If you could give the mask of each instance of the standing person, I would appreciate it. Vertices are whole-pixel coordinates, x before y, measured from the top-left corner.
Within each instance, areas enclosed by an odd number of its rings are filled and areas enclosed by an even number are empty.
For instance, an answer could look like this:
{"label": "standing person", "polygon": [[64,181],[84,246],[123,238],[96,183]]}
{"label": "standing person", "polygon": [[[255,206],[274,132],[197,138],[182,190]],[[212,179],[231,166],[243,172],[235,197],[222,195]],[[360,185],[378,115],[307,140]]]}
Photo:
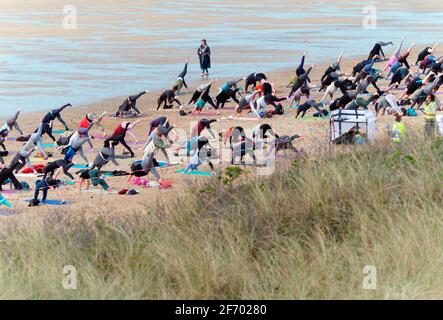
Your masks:
{"label": "standing person", "polygon": [[426,105],[424,108],[423,112],[425,115],[425,136],[429,138],[434,137],[435,132],[436,128],[436,119],[437,105],[435,101],[435,95],[431,94],[429,96],[428,94],[426,101]]}
{"label": "standing person", "polygon": [[390,131],[390,135],[393,141],[397,143],[399,143],[403,141],[406,135],[406,127],[404,123],[403,121],[402,123],[402,116],[396,112],[395,117],[395,121]]}
{"label": "standing person", "polygon": [[211,68],[211,52],[210,48],[207,44],[207,43],[206,39],[203,39],[200,46],[197,51],[198,57],[199,55],[200,67],[202,71],[202,72],[201,76],[207,78],[209,74],[209,73],[208,69]]}

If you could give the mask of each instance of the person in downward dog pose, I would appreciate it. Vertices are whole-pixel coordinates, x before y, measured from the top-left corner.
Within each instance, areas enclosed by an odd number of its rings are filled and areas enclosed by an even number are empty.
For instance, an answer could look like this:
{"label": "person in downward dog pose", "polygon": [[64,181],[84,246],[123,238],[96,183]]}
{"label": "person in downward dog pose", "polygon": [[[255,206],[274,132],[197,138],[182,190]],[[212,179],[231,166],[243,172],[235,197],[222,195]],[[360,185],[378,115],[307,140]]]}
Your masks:
{"label": "person in downward dog pose", "polygon": [[111,142],[113,143],[111,145],[114,149],[116,145],[121,144],[127,149],[130,154],[131,159],[135,155],[133,151],[130,147],[125,140],[126,134],[129,133],[134,139],[137,144],[137,139],[135,135],[134,135],[131,130],[136,126],[136,124],[140,121],[138,120],[132,123],[128,122],[124,122],[117,126],[117,127],[114,131],[112,136],[107,139],[106,141]]}
{"label": "person in downward dog pose", "polygon": [[173,108],[173,104],[174,102],[178,104],[180,111],[183,108],[181,103],[176,97],[177,88],[175,85],[171,90],[167,90],[163,92],[162,93],[158,99],[157,103],[158,105],[156,111],[157,109],[158,111],[163,104],[163,109],[171,109]]}
{"label": "person in downward dog pose", "polygon": [[89,165],[88,168],[91,170],[97,168],[98,171],[101,171],[101,168],[111,162],[117,167],[117,170],[119,170],[119,163],[116,161],[115,156],[115,152],[113,148],[111,147],[110,142],[109,140],[106,140],[102,149],[100,149],[95,158]]}
{"label": "person in downward dog pose", "polygon": [[438,43],[435,43],[433,47],[427,47],[422,50],[419,54],[415,63],[415,65],[417,65],[427,57],[425,56],[429,56],[428,55],[433,53],[436,49],[438,45]]}
{"label": "person in downward dog pose", "polygon": [[245,82],[245,92],[249,92],[248,91],[249,86],[252,86],[254,89],[256,85],[256,84],[262,80],[267,80],[267,78],[265,74],[261,73],[252,73],[246,77]]}
{"label": "person in downward dog pose", "polygon": [[367,60],[382,59],[386,59],[385,55],[382,48],[383,46],[392,45],[394,44],[392,42],[388,42],[378,41],[374,46],[372,50],[371,50]]}
{"label": "person in downward dog pose", "polygon": [[124,101],[119,107],[115,115],[117,117],[122,117],[135,115],[134,116],[140,115],[140,111],[136,106],[137,100],[142,96],[149,93],[148,89],[145,91],[138,93],[140,94],[130,96],[126,99]]}
{"label": "person in downward dog pose", "polygon": [[64,105],[59,108],[56,108],[52,110],[44,116],[42,120],[43,126],[43,130],[42,135],[46,133],[54,142],[56,141],[55,137],[52,134],[52,124],[55,119],[58,119],[64,126],[66,131],[69,131],[69,128],[66,123],[61,116],[61,112],[67,107],[72,106],[69,102],[68,104]]}
{"label": "person in downward dog pose", "polygon": [[216,114],[219,115],[220,113],[217,109],[219,108],[214,104],[212,99],[209,94],[211,87],[214,82],[218,81],[217,79],[213,79],[202,94],[198,100],[195,104],[195,108],[193,110],[190,114],[191,115],[200,114],[206,104],[207,103],[208,103],[216,110]]}
{"label": "person in downward dog pose", "polygon": [[398,47],[388,61],[384,69],[383,68],[383,73],[385,73],[388,69],[392,67],[393,64],[397,62],[400,56],[401,49],[404,41],[405,37],[403,36],[400,43]]}

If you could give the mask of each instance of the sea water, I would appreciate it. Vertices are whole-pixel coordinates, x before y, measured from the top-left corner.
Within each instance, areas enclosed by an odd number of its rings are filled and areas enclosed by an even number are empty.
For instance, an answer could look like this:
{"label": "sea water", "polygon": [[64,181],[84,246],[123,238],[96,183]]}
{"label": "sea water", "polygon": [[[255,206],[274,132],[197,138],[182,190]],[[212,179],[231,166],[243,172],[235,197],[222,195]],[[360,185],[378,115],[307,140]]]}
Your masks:
{"label": "sea water", "polygon": [[[143,90],[169,88],[174,82],[187,56],[191,57],[187,81],[192,82],[201,79],[196,51],[201,39],[206,38],[212,50],[211,77],[234,77],[245,76],[252,72],[267,72],[283,68],[296,68],[303,51],[308,51],[307,64],[335,60],[340,50],[345,49],[347,56],[367,55],[376,41],[393,41],[395,46],[385,47],[386,56],[392,53],[402,36],[406,36],[404,48],[415,42],[422,46],[439,41],[443,18],[443,12],[422,5],[418,8],[406,1],[392,0],[387,4],[382,1],[321,1],[255,0],[221,1],[209,0],[151,1],[129,0],[91,1],[75,0],[71,1],[77,12],[77,29],[63,29],[63,6],[58,0],[45,0],[44,4],[15,7],[13,0],[3,0],[0,10],[0,115],[4,116],[21,107],[28,111],[44,110],[69,102],[75,106],[118,96],[134,94]],[[368,12],[376,17],[376,23],[366,24]],[[421,4],[432,4],[432,0],[423,0]]]}

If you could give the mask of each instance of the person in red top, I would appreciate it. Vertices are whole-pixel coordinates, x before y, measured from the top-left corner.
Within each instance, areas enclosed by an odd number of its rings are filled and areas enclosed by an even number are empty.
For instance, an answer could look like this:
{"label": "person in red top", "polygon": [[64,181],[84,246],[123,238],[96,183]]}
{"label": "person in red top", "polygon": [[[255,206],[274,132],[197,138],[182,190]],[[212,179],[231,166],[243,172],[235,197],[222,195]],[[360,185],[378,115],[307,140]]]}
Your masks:
{"label": "person in red top", "polygon": [[255,91],[259,91],[258,93],[258,97],[260,97],[263,95],[271,94],[274,93],[274,85],[269,82],[268,80],[264,79],[262,79],[259,84],[258,83],[254,90]]}
{"label": "person in red top", "polygon": [[131,156],[131,158],[134,157],[134,153],[125,140],[126,134],[127,133],[129,132],[133,138],[134,138],[136,143],[138,142],[136,136],[129,130],[134,129],[135,125],[140,121],[138,120],[132,123],[128,122],[124,122],[117,126],[117,127],[114,131],[111,137],[110,137],[105,141],[105,145],[108,141],[108,143],[112,141],[112,146],[113,148],[120,143],[130,152]]}
{"label": "person in red top", "polygon": [[79,128],[88,128],[88,127],[90,123],[94,123],[101,131],[103,134],[103,136],[107,136],[106,135],[104,128],[101,124],[101,122],[103,118],[107,113],[105,110],[100,117],[96,117],[98,116],[94,113],[88,113],[81,121],[79,125]]}
{"label": "person in red top", "polygon": [[81,121],[79,125],[79,128],[88,128],[90,124],[91,123],[95,121],[96,115],[95,113],[90,113],[86,115],[85,116]]}

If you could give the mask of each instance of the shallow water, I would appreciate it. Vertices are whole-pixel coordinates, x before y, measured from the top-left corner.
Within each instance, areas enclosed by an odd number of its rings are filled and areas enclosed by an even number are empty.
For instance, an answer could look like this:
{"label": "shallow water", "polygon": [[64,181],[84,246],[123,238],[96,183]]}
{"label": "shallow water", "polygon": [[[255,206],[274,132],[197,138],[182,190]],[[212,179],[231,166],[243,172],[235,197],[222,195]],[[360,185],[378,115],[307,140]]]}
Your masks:
{"label": "shallow water", "polygon": [[[397,43],[402,35],[406,35],[405,47],[414,42],[424,45],[440,40],[438,30],[442,28],[443,14],[439,2],[429,0],[421,1],[418,9],[412,1],[370,2],[377,10],[377,30],[363,28],[363,5],[358,1],[299,1],[277,0],[269,1],[231,0],[221,1],[207,0],[155,1],[118,0],[96,1],[74,0],[69,3],[78,9],[78,30],[66,30],[62,29],[63,7],[57,0],[40,0],[37,6],[34,1],[25,0],[19,5],[11,0],[2,0],[0,7],[0,114],[4,115],[21,106],[27,111],[43,110],[68,102],[77,105],[122,95],[128,95],[146,89],[166,88],[173,84],[187,56],[192,58],[188,76],[188,82],[200,80],[198,62],[195,52],[201,38],[207,38],[213,52],[213,67],[210,73],[219,77],[234,77],[256,71],[269,71],[286,67],[295,67],[303,50],[309,53],[308,63],[335,59],[341,49],[346,49],[346,55],[366,55],[376,41],[382,40]],[[385,49],[387,56],[395,49],[391,46]]]}

